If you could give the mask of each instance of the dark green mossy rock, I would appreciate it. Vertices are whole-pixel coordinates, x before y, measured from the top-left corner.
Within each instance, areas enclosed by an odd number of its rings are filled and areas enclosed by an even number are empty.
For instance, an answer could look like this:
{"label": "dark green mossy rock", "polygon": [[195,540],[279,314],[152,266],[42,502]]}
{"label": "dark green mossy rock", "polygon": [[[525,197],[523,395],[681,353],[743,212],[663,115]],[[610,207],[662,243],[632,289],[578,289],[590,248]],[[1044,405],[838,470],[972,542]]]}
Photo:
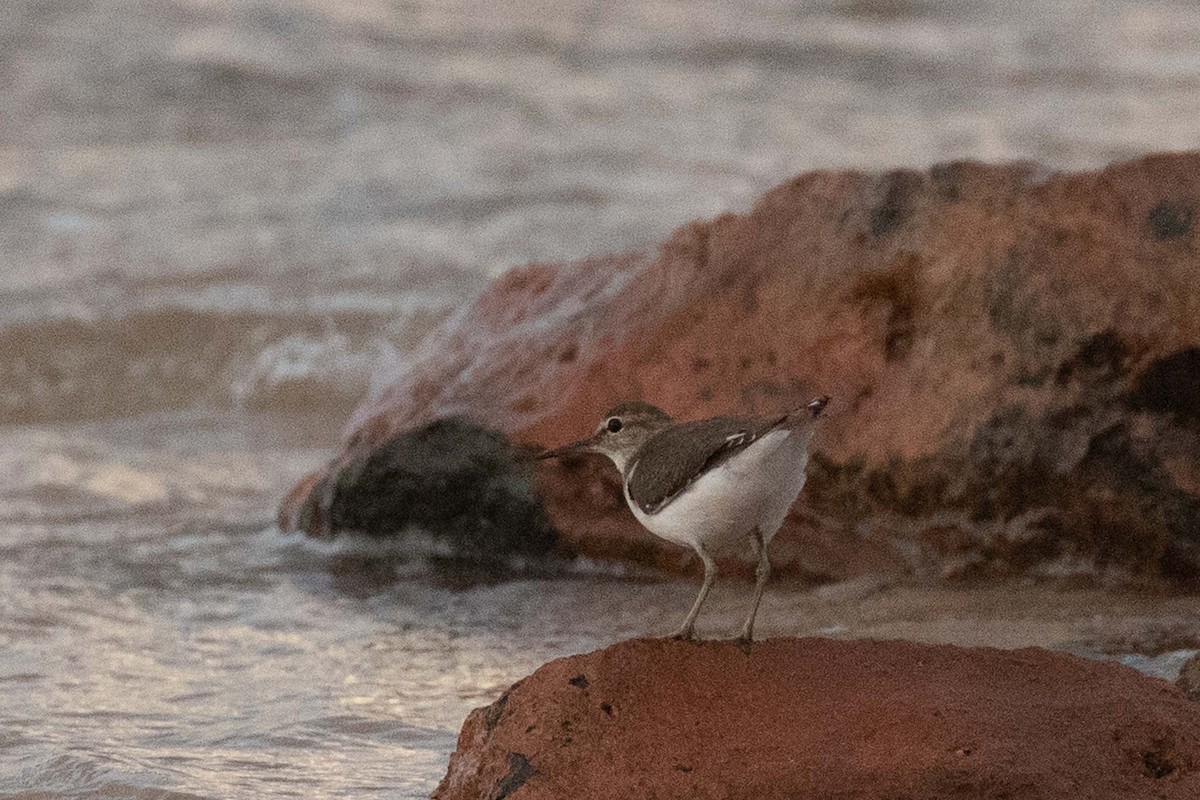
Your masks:
{"label": "dark green mossy rock", "polygon": [[516,560],[549,556],[557,553],[557,542],[537,499],[530,470],[520,454],[502,434],[463,419],[448,417],[399,435],[344,467],[336,474],[329,511],[330,528],[376,538],[400,538],[418,533],[444,546],[438,553],[439,561],[462,561],[464,566],[499,565]]}

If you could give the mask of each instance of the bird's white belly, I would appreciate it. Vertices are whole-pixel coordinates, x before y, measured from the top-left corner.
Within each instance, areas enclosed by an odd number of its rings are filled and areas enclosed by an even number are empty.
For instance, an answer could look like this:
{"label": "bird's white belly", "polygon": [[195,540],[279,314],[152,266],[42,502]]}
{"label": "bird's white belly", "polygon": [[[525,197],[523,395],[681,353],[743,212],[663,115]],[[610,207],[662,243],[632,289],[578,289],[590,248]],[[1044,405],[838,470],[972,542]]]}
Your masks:
{"label": "bird's white belly", "polygon": [[626,498],[636,518],[651,532],[667,540],[695,547],[698,543],[711,552],[745,547],[754,528],[761,531],[765,542],[769,542],[777,531],[804,484],[808,458],[807,437],[794,431],[778,430],[766,435],[720,466],[704,474],[656,514],[648,515],[642,512],[626,493]]}

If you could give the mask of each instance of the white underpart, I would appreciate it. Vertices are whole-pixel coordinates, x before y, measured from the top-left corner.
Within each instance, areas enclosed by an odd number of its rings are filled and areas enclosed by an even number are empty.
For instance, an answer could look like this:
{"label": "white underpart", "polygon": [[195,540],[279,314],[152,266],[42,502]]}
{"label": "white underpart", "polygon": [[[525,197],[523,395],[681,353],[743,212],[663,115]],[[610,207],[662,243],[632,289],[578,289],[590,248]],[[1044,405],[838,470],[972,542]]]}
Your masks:
{"label": "white underpart", "polygon": [[767,434],[721,465],[701,476],[659,512],[652,514],[643,513],[625,490],[625,497],[636,518],[652,533],[670,541],[695,547],[700,546],[711,553],[746,548],[756,527],[761,533],[765,545],[773,538],[804,485],[811,431],[797,431],[782,429]]}

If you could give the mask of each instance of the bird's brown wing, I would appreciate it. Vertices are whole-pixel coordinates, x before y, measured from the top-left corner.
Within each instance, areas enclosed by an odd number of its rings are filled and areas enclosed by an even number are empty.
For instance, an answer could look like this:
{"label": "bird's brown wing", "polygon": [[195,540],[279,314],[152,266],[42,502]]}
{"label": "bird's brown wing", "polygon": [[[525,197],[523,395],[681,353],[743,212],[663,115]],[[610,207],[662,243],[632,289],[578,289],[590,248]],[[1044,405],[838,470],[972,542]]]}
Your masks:
{"label": "bird's brown wing", "polygon": [[629,496],[643,513],[652,514],[662,509],[703,473],[717,466],[787,420],[787,415],[755,419],[720,417],[672,426],[651,437],[633,457],[626,468]]}

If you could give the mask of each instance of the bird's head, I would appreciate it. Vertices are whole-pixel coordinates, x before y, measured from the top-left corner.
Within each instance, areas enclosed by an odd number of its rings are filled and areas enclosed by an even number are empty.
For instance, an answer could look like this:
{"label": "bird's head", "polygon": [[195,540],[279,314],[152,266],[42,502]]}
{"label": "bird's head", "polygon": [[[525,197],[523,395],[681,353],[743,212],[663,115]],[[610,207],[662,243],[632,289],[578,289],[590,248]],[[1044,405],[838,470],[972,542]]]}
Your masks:
{"label": "bird's head", "polygon": [[651,436],[672,423],[672,418],[660,408],[640,401],[622,403],[606,413],[592,436],[540,454],[537,459],[548,459],[572,454],[591,453],[603,454],[611,459],[618,469],[623,471],[627,462]]}

